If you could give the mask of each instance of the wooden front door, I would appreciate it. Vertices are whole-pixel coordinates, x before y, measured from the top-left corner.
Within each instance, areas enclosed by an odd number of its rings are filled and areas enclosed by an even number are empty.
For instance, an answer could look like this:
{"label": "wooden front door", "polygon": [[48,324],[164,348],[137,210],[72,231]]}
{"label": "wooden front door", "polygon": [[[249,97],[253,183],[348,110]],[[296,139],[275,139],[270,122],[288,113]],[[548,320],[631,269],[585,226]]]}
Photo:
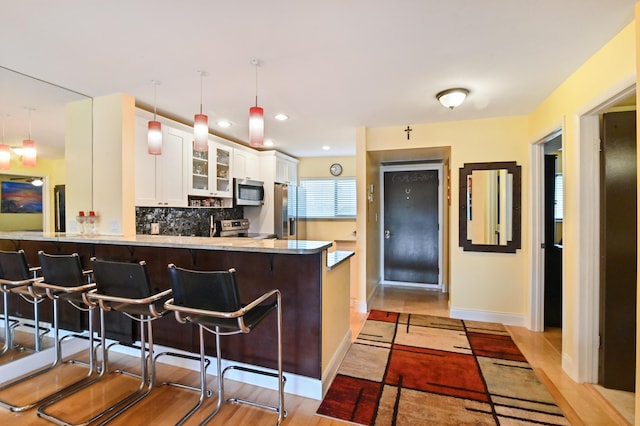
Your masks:
{"label": "wooden front door", "polygon": [[405,170],[383,170],[384,211],[382,243],[383,249],[383,283],[421,284],[441,285],[441,264],[440,197],[441,165],[437,168]]}

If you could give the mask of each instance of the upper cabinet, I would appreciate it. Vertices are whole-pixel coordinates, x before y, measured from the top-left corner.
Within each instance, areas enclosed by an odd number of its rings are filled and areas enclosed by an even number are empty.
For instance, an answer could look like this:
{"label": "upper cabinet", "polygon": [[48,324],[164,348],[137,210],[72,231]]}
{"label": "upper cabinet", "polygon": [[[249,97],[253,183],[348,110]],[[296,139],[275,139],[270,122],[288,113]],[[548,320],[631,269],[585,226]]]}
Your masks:
{"label": "upper cabinet", "polygon": [[147,151],[147,119],[136,117],[135,170],[135,197],[137,206],[156,207],[187,207],[187,197],[184,172],[187,153],[186,149],[189,145],[189,137],[186,132],[170,127],[163,123],[162,128],[163,145],[161,155],[150,155]]}
{"label": "upper cabinet", "polygon": [[252,152],[248,150],[237,148],[234,149],[233,166],[233,177],[240,179],[259,180],[263,180],[260,171],[259,159],[257,152]]}
{"label": "upper cabinet", "polygon": [[275,157],[275,182],[279,183],[283,183],[291,185],[298,185],[298,160],[292,158],[276,152]]}
{"label": "upper cabinet", "polygon": [[189,167],[189,195],[222,198],[231,198],[233,194],[232,177],[232,162],[233,148],[210,140],[208,152],[198,152],[191,150],[191,161]]}

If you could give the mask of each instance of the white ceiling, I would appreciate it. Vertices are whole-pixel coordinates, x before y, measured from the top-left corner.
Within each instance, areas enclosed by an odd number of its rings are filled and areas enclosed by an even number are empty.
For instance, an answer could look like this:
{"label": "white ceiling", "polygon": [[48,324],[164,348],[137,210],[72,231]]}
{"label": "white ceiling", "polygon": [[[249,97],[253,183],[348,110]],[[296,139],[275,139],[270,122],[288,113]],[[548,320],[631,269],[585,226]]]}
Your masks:
{"label": "white ceiling", "polygon": [[[200,69],[210,74],[204,79],[203,110],[209,115],[211,131],[242,141],[248,140],[248,109],[255,103],[255,69],[250,60],[258,57],[258,104],[265,109],[265,136],[275,142],[276,148],[297,157],[355,154],[355,129],[360,126],[376,127],[528,114],[566,78],[633,19],[635,0],[328,0],[322,1],[290,0],[185,1],[159,0],[59,1],[3,0],[0,15],[0,65],[93,97],[120,92],[132,94],[141,104],[153,105],[153,80],[158,80],[157,109],[190,123],[200,104]],[[466,103],[451,112],[437,103],[434,96],[441,90],[461,86],[472,91]],[[7,129],[17,123],[23,134],[26,121],[25,104],[5,118]],[[38,105],[28,105],[37,109],[31,115],[36,141],[46,140],[46,130],[35,127],[47,110]],[[229,129],[216,128],[217,118],[229,119],[234,125]],[[281,123],[271,117],[281,111],[291,118]],[[0,109],[7,90],[11,89],[4,84],[0,86]],[[322,151],[321,145],[330,145],[330,151]]]}

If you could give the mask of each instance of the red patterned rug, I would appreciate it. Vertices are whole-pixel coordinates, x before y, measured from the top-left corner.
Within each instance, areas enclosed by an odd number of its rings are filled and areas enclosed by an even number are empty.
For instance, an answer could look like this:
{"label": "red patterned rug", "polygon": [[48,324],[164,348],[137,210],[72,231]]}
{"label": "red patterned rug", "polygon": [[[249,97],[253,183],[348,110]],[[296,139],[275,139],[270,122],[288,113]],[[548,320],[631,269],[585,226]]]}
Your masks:
{"label": "red patterned rug", "polygon": [[570,425],[550,394],[501,324],[462,320],[423,315],[393,313],[373,310],[370,314],[360,334],[349,350],[317,413],[324,416],[364,425]]}

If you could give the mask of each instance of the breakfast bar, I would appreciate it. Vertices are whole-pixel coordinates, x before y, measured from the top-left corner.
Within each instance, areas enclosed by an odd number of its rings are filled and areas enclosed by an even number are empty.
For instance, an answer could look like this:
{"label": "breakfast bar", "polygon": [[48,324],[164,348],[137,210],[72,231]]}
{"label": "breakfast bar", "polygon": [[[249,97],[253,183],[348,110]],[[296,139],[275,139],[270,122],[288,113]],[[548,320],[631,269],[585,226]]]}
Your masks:
{"label": "breakfast bar", "polygon": [[[320,399],[350,342],[349,315],[349,258],[354,252],[327,252],[332,242],[264,239],[190,237],[138,235],[132,237],[67,235],[58,233],[24,232],[0,232],[0,250],[24,250],[30,265],[38,266],[37,252],[41,250],[50,254],[78,253],[84,266],[88,269],[92,258],[121,261],[146,261],[151,285],[161,290],[170,288],[167,266],[172,263],[180,267],[198,270],[220,270],[235,269],[241,300],[250,301],[269,290],[277,288],[282,292],[283,320],[283,365],[287,381],[287,392]],[[274,369],[276,365],[275,321],[274,317],[265,319],[260,332],[242,336],[229,336],[224,338],[223,359]],[[197,329],[191,325],[178,323],[170,314],[154,322],[154,339],[156,344],[192,353],[199,352]],[[125,324],[113,325],[123,340],[137,341],[136,328]],[[74,318],[72,313],[65,313],[65,320],[70,329],[87,329],[79,315]],[[17,303],[15,312],[11,314],[29,318],[30,312],[23,304]],[[215,343],[213,338],[205,343],[209,355],[215,354]],[[51,315],[46,305],[42,310],[42,318],[47,322]]]}

